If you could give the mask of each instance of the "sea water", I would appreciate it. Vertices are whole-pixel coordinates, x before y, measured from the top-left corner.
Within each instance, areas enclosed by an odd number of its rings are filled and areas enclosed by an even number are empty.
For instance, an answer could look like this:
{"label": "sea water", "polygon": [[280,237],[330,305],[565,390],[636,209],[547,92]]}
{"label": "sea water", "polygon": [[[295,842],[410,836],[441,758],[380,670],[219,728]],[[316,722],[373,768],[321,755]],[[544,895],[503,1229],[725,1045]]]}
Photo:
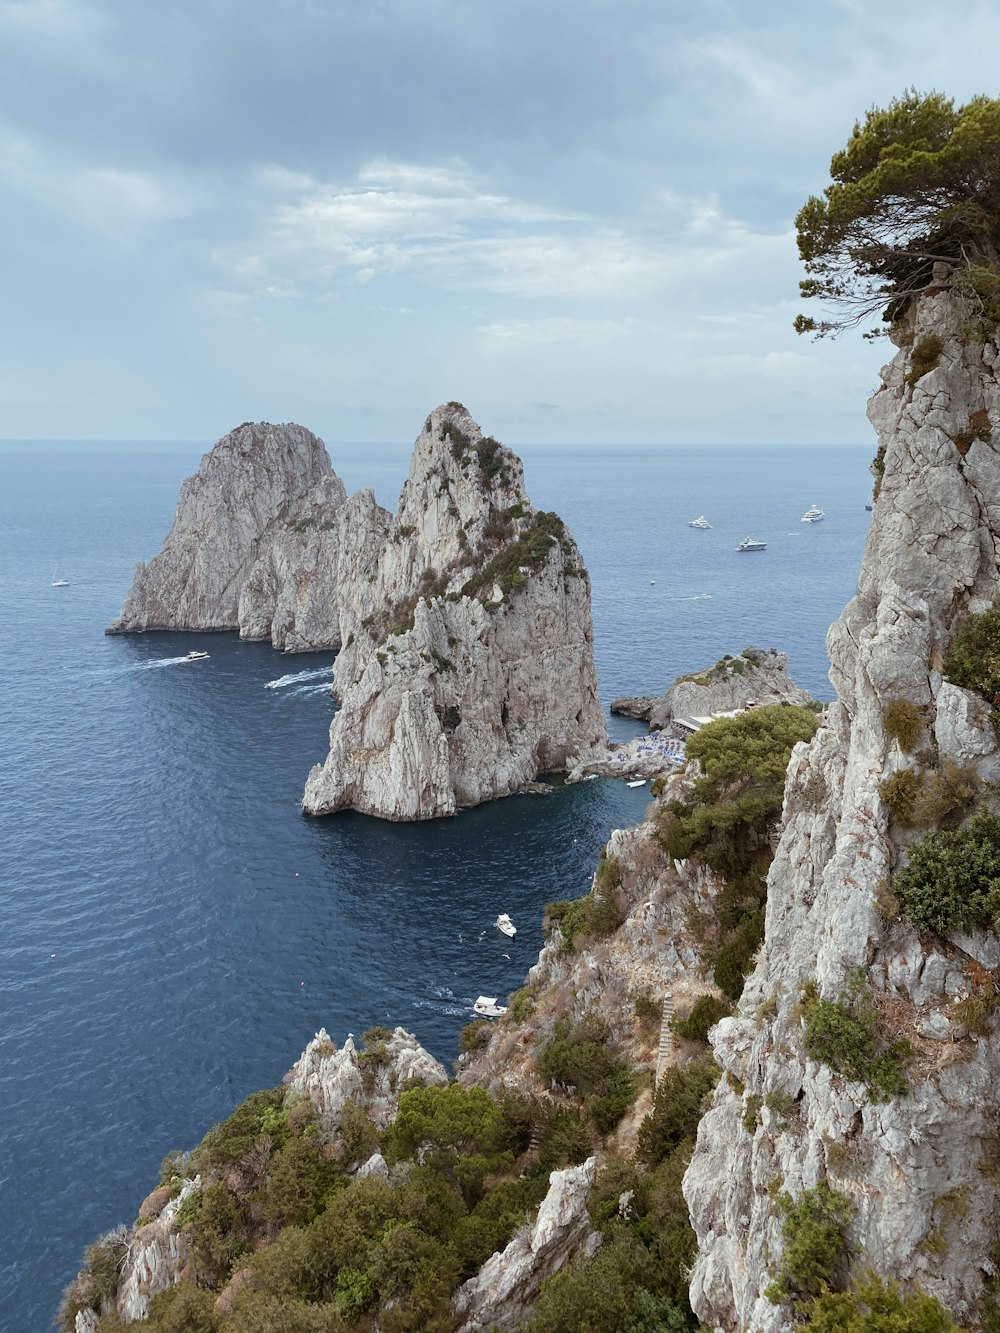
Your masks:
{"label": "sea water", "polygon": [[[0,997],[0,1285],[4,1327],[14,1333],[46,1329],[87,1242],[135,1213],[167,1149],[192,1146],[251,1090],[276,1084],[321,1024],[337,1042],[374,1024],[404,1024],[447,1063],[478,993],[508,995],[536,958],[544,903],[584,893],[608,833],[641,817],[649,794],[608,779],[497,802],[442,822],[399,826],[352,814],[308,821],[298,807],[307,769],[325,756],[331,655],[286,656],[228,635],[103,636],[127,592],[134,562],[156,553],[169,526],[181,480],[195,468],[205,445],[0,444],[0,583],[4,652],[0,662]],[[853,591],[868,521],[870,447],[594,448],[540,447],[522,449],[532,502],[561,513],[576,537],[591,573],[600,697],[661,691],[673,677],[751,645],[787,650],[794,677],[818,697],[831,698],[823,637]],[[393,508],[407,467],[406,446],[330,449],[349,490],[372,484],[381,503]],[[512,942],[493,928],[498,912],[509,912],[520,929]],[[768,542],[764,553],[736,554],[746,535]],[[798,521],[814,501],[827,512],[821,524]],[[638,724],[613,719],[614,736],[636,735]],[[686,527],[704,512],[710,531]],[[186,661],[189,649],[208,651],[208,660]]]}

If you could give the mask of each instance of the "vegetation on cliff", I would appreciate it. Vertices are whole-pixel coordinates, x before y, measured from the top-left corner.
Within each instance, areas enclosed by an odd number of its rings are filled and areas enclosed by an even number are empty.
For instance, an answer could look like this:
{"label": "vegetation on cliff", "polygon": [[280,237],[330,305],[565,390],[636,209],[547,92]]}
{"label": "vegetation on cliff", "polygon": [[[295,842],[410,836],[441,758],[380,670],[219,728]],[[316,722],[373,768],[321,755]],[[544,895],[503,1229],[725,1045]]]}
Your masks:
{"label": "vegetation on cliff", "polygon": [[940,93],[921,94],[911,89],[884,108],[872,108],[830,163],[831,182],[821,197],[811,196],[796,217],[799,252],[809,276],[799,284],[803,297],[821,300],[834,313],[820,320],[800,314],[795,328],[822,336],[857,326],[880,313],[884,321],[898,319],[912,297],[932,284],[934,263],[944,261],[959,271],[959,285],[988,322],[997,323],[1000,306],[1000,100],[978,95],[962,107]]}

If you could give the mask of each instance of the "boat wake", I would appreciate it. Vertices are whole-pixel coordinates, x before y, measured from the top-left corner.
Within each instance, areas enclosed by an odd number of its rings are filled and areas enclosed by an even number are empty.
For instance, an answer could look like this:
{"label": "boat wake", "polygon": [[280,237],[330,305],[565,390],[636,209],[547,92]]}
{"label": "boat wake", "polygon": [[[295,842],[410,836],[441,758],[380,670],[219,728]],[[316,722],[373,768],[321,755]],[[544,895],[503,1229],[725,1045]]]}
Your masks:
{"label": "boat wake", "polygon": [[139,664],[138,669],[143,670],[151,670],[183,663],[187,663],[191,660],[185,654],[184,656],[172,657],[147,661]]}
{"label": "boat wake", "polygon": [[328,665],[324,667],[285,675],[266,683],[265,688],[272,689],[279,689],[309,681],[313,681],[323,678],[332,681],[332,668]]}

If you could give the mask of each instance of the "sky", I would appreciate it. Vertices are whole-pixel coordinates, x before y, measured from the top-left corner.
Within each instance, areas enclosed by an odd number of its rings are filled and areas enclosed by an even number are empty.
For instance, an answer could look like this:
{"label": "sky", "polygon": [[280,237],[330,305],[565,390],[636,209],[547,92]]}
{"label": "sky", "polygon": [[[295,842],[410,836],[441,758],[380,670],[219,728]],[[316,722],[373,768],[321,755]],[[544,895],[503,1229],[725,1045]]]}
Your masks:
{"label": "sky", "polygon": [[874,438],[863,409],[892,347],[854,334],[814,343],[792,332],[801,273],[793,234],[796,210],[828,182],[828,162],[866,110],[913,86],[957,97],[997,93],[1000,7],[984,2],[754,0],[298,0],[0,0],[0,438],[214,439],[244,420],[299,421],[330,441],[410,441],[432,406],[459,398],[486,430],[509,443],[858,443]]}

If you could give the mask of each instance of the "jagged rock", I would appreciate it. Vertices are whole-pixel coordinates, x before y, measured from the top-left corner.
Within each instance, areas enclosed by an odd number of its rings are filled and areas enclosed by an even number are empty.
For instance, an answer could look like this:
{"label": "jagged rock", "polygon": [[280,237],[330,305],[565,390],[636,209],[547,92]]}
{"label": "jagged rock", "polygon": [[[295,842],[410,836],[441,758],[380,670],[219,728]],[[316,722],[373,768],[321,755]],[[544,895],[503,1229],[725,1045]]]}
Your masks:
{"label": "jagged rock", "polygon": [[363,1065],[350,1034],[339,1051],[323,1028],[317,1033],[284,1080],[290,1090],[309,1097],[316,1108],[323,1133],[329,1137],[335,1136],[340,1127],[344,1104],[349,1099],[366,1112],[380,1130],[395,1116],[400,1090],[411,1084],[438,1085],[448,1083],[448,1076],[443,1066],[421,1047],[413,1035],[398,1026],[384,1043],[384,1055],[373,1059],[370,1051]]}
{"label": "jagged rock", "polygon": [[99,1319],[97,1313],[91,1309],[87,1308],[77,1312],[74,1322],[74,1333],[97,1333]]}
{"label": "jagged rock", "polygon": [[[781,1216],[774,1203],[775,1181],[793,1197],[825,1177],[854,1207],[848,1235],[855,1264],[903,1282],[917,1281],[966,1323],[973,1317],[995,1252],[996,1185],[981,1168],[995,1159],[1000,1036],[971,1037],[957,1024],[946,1041],[943,1022],[954,1000],[970,993],[966,954],[1000,961],[994,936],[943,943],[880,915],[880,895],[909,838],[890,825],[878,784],[903,764],[950,759],[994,778],[999,754],[983,701],[941,681],[945,649],[966,612],[985,609],[999,593],[1000,464],[992,422],[1000,422],[997,348],[969,336],[970,313],[951,289],[937,288],[920,298],[904,327],[900,353],[882,372],[883,386],[868,405],[885,465],[856,595],[829,633],[831,677],[839,696],[813,740],[793,751],[786,786],[783,830],[769,878],[765,940],[735,1019],[718,1024],[711,1035],[718,1060],[739,1082],[720,1081],[683,1185],[699,1247],[691,1282],[692,1307],[703,1322],[717,1329],[776,1333],[789,1325],[788,1312],[763,1296],[782,1253]],[[824,998],[836,999],[854,968],[861,968],[887,1024],[914,1044],[910,1095],[873,1105],[864,1087],[805,1057],[796,1002],[806,981],[815,980]],[[914,756],[904,756],[883,729],[883,709],[896,697],[922,708],[929,724]],[[789,1123],[743,1116],[749,1097],[762,1100],[775,1090],[796,1106]],[[911,346],[931,333],[943,342],[938,366],[911,382]],[[969,438],[985,422],[987,438]]]}
{"label": "jagged rock", "polygon": [[336,662],[334,688],[342,704],[331,725],[329,758],[310,772],[303,807],[312,815],[350,808],[398,821],[433,818],[517,791],[546,771],[561,771],[604,750],[607,738],[593,666],[589,579],[574,541],[557,516],[535,512],[524,491],[522,463],[512,452],[483,434],[463,407],[452,403],[430,414],[418,439],[395,519],[386,522],[368,491],[345,505],[339,574],[342,650]]}
{"label": "jagged rock", "polygon": [[387,1180],[389,1176],[389,1168],[381,1153],[375,1151],[370,1158],[357,1169],[355,1176],[360,1179],[370,1177],[379,1177]]}
{"label": "jagged rock", "polygon": [[745,649],[743,654],[724,659],[712,667],[677,679],[662,696],[624,696],[613,701],[610,708],[613,713],[648,721],[654,730],[665,729],[673,719],[708,715],[746,706],[748,701],[764,704],[785,701],[800,705],[810,702],[810,695],[796,685],[788,673],[786,654],[770,650]]}
{"label": "jagged rock", "polygon": [[568,1259],[589,1248],[591,1254],[601,1238],[591,1234],[587,1203],[596,1168],[595,1156],[580,1165],[551,1173],[549,1189],[534,1221],[521,1228],[502,1252],[495,1253],[458,1291],[454,1304],[459,1333],[481,1333],[485,1330],[512,1331],[523,1324],[545,1278],[559,1270]]}
{"label": "jagged rock", "polygon": [[339,647],[337,573],[340,530],[338,514],[347,496],[343,484],[333,472],[323,442],[300,425],[245,424],[221,439],[182,486],[174,521],[160,553],[146,565],[139,564],[120,616],[107,628],[113,634],[153,630],[238,630],[245,639],[267,639],[289,652]]}
{"label": "jagged rock", "polygon": [[178,1195],[165,1205],[157,1218],[132,1232],[123,1264],[115,1304],[119,1318],[125,1323],[146,1319],[150,1299],[158,1293],[175,1284],[181,1277],[189,1261],[189,1249],[184,1234],[173,1225],[176,1213],[186,1199],[201,1187],[200,1176],[185,1181]]}

